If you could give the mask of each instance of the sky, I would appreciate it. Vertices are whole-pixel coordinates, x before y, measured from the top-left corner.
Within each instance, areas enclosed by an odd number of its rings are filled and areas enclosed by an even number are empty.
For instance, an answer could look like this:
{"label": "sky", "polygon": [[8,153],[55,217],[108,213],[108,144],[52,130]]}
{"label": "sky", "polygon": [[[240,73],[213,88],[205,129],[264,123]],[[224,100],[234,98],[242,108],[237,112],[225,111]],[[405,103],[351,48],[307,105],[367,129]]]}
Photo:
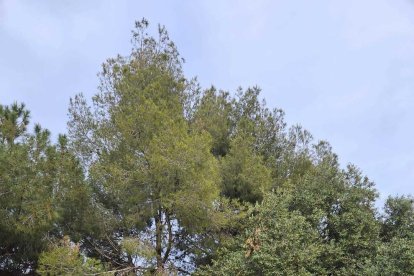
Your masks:
{"label": "sky", "polygon": [[185,59],[185,74],[189,77],[196,76],[203,88],[213,86],[233,93],[238,87],[260,86],[269,107],[284,109],[288,124],[299,124],[310,131],[317,140],[329,140],[344,167],[348,162],[357,165],[376,185],[381,195],[381,202],[389,195],[414,194],[414,0],[349,0],[345,1],[307,0],[173,1],[108,1],[104,0],[88,1],[65,0],[59,1],[34,1],[0,0],[0,104],[9,104],[15,101],[24,102],[31,111],[32,120],[51,130],[54,135],[66,132],[67,110],[70,97],[80,92],[90,97],[97,92],[98,81],[97,74],[105,60],[118,54],[127,55],[130,51],[131,32],[135,21],[144,17],[150,21],[154,31],[158,23],[166,26],[172,39]]}

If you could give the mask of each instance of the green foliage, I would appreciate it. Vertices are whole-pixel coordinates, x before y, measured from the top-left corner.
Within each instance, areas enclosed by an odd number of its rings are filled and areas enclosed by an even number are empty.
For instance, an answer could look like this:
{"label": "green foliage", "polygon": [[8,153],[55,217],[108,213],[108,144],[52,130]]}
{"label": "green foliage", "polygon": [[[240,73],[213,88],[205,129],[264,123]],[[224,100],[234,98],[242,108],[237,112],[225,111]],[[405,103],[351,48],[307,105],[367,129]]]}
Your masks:
{"label": "green foliage", "polygon": [[[235,95],[212,88],[202,91],[195,79],[187,80],[182,69],[183,61],[164,27],[158,26],[158,36],[154,37],[148,34],[149,23],[143,18],[133,32],[133,48],[130,55],[108,59],[102,67],[99,90],[90,103],[80,94],[71,99],[69,110],[68,136],[60,135],[56,144],[51,141],[49,132],[36,124],[33,133],[28,132],[29,114],[24,105],[0,106],[0,273],[55,275],[122,274],[130,273],[164,275],[188,274],[211,275],[414,275],[414,202],[412,196],[390,197],[386,202],[384,214],[380,216],[373,205],[378,196],[373,183],[351,164],[343,168],[327,142],[314,140],[310,133],[297,124],[287,129],[282,110],[270,110],[260,98],[260,88],[238,89]],[[62,242],[49,244],[63,238]]]}
{"label": "green foliage", "polygon": [[383,218],[381,235],[385,241],[389,241],[393,238],[404,238],[413,239],[414,235],[414,199],[411,197],[407,197],[404,196],[400,197],[389,197],[385,204],[385,213],[382,218]]}
{"label": "green foliage", "polygon": [[212,138],[212,153],[216,156],[224,156],[228,153],[230,146],[230,137],[234,123],[232,117],[233,107],[230,98],[229,93],[221,91],[217,92],[213,86],[211,89],[205,91],[195,111],[193,122],[193,126],[195,129],[208,131]]}
{"label": "green foliage", "polygon": [[101,263],[97,260],[85,257],[80,254],[80,246],[71,242],[68,236],[65,236],[63,240],[58,244],[54,245],[47,251],[42,253],[39,258],[39,266],[36,271],[40,275],[97,275],[95,274],[104,275],[114,275],[110,273],[104,273],[105,271]]}
{"label": "green foliage", "polygon": [[24,104],[19,104],[15,103],[10,106],[6,106],[0,105],[0,140],[2,144],[6,143],[10,145],[14,143],[16,139],[24,134],[27,129],[29,122],[30,112],[26,109]]}
{"label": "green foliage", "polygon": [[[196,234],[212,224],[213,213],[215,209],[214,203],[219,194],[219,173],[218,162],[211,153],[211,137],[206,131],[192,131],[185,117],[185,103],[191,93],[189,89],[190,84],[183,77],[181,69],[181,60],[175,47],[164,28],[160,27],[158,40],[146,35],[147,22],[143,21],[137,24],[137,30],[134,35],[136,47],[128,58],[120,57],[108,60],[103,69],[101,91],[93,99],[93,107],[88,107],[82,97],[78,96],[71,102],[70,113],[69,132],[72,147],[87,167],[90,181],[100,193],[101,201],[115,220],[110,235],[124,236],[122,232],[134,233],[138,237],[145,232],[154,239],[155,258],[144,261],[151,264],[155,262],[157,271],[162,271],[166,267],[176,265],[171,260],[170,252],[178,250],[179,237],[178,232],[184,230],[189,234]],[[149,256],[128,256],[128,263],[137,257]]]}
{"label": "green foliage", "polygon": [[[231,271],[244,271],[247,275],[269,274],[279,273],[283,275],[329,274],[351,275],[363,273],[370,265],[377,250],[380,226],[376,216],[374,205],[377,195],[372,183],[354,167],[350,166],[345,170],[340,169],[336,156],[332,153],[326,143],[320,143],[312,150],[306,147],[296,152],[292,152],[289,167],[294,169],[286,182],[275,189],[275,193],[271,195],[271,206],[266,198],[252,216],[253,225],[248,232],[254,237],[244,236],[245,240],[255,240],[268,241],[269,247],[259,245],[251,256],[257,256],[257,260],[253,258],[239,259],[244,255],[239,251],[246,249],[240,246],[229,246],[206,271],[211,272],[217,269],[224,274],[232,275]],[[279,229],[284,234],[275,238],[275,233],[262,230],[256,227],[262,222],[271,223],[271,218],[277,218],[270,228],[276,231],[282,224],[293,229]],[[285,243],[290,244],[288,248],[280,249],[292,263],[278,259],[278,247]],[[310,248],[314,248],[315,256],[305,250],[304,241],[309,242]],[[301,266],[301,256],[313,256],[313,262],[304,262]],[[266,213],[262,210],[272,210],[277,213]],[[264,260],[270,260],[267,265]],[[269,259],[266,255],[274,257]],[[291,248],[291,255],[288,253]],[[298,263],[298,267],[293,266]]]}
{"label": "green foliage", "polygon": [[264,164],[261,156],[257,154],[253,151],[253,140],[239,135],[232,139],[229,153],[222,159],[222,192],[224,196],[231,198],[253,203],[261,201],[264,192],[269,190],[271,186],[271,180],[270,171]]}
{"label": "green foliage", "polygon": [[292,212],[288,209],[289,203],[292,199],[289,193],[282,192],[275,194],[267,194],[261,204],[252,209],[246,233],[239,238],[237,243],[232,250],[226,249],[221,251],[217,260],[215,260],[213,266],[204,268],[197,274],[204,275],[216,274],[225,275],[312,275],[323,271],[318,266],[318,259],[322,251],[322,247],[316,229],[313,229],[310,223],[297,211]]}
{"label": "green foliage", "polygon": [[[2,107],[3,112],[1,121],[6,123],[7,127],[9,123],[21,121],[16,127],[1,128],[3,137],[7,137],[0,144],[0,270],[8,270],[17,273],[32,269],[36,264],[37,255],[46,247],[45,237],[59,235],[63,232],[68,233],[80,233],[85,227],[84,223],[87,218],[85,210],[90,200],[90,193],[83,180],[83,172],[75,158],[66,148],[64,135],[60,137],[59,145],[53,145],[50,141],[50,133],[36,124],[33,135],[23,131],[28,123],[28,111],[22,110],[23,104],[17,109],[17,104],[10,107]],[[12,111],[19,115],[9,115]]]}
{"label": "green foliage", "polygon": [[390,241],[379,245],[377,256],[374,258],[373,265],[366,270],[372,275],[414,275],[414,242],[412,239],[402,238],[394,238]]}

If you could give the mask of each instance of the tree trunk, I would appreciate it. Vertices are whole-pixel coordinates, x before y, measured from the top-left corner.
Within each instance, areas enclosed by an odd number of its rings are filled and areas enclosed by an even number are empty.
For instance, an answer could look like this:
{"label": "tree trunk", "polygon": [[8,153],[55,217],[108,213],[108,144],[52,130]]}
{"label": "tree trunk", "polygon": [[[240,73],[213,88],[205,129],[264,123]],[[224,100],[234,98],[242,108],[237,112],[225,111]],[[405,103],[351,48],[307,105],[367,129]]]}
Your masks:
{"label": "tree trunk", "polygon": [[173,241],[172,224],[171,219],[170,221],[170,216],[168,212],[166,212],[165,215],[166,222],[167,226],[168,236],[167,246],[163,260],[163,263],[166,263],[169,257],[169,255],[171,251]]}
{"label": "tree trunk", "polygon": [[155,217],[156,229],[156,246],[155,251],[156,249],[156,255],[157,267],[156,269],[158,273],[162,272],[164,268],[164,265],[162,255],[162,237],[163,231],[162,218],[162,210],[160,209],[159,208],[158,213]]}

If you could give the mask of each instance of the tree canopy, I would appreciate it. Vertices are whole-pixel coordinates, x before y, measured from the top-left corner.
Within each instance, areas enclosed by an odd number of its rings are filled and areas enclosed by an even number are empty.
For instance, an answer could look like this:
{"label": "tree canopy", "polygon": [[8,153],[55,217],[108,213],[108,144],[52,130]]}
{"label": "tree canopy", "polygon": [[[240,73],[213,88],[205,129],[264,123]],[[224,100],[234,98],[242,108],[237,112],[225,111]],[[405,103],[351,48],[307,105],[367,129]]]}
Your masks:
{"label": "tree canopy", "polygon": [[414,269],[414,201],[411,196],[389,197],[382,212],[374,207],[378,194],[373,183],[353,164],[342,166],[328,142],[314,140],[310,132],[298,125],[287,126],[281,109],[270,109],[260,97],[259,87],[239,88],[234,94],[212,87],[204,89],[193,79],[186,77],[183,70],[183,60],[164,27],[160,25],[155,36],[151,35],[148,20],[137,21],[133,34],[131,54],[108,59],[102,66],[98,91],[90,100],[80,93],[70,99],[67,134],[52,142],[49,131],[36,124],[30,132],[30,113],[24,104],[0,105],[0,272],[15,274],[64,275],[385,275],[413,275]]}

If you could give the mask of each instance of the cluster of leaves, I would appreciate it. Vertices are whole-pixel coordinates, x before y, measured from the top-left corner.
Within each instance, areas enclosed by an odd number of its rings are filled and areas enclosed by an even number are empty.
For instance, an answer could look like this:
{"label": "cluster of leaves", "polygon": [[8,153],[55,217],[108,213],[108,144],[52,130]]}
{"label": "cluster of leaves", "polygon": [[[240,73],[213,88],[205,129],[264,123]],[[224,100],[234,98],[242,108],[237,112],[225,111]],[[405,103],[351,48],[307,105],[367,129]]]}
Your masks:
{"label": "cluster of leaves", "polygon": [[218,275],[412,275],[414,271],[414,200],[409,197],[390,197],[381,216],[373,206],[378,196],[373,184],[352,164],[343,169],[326,141],[314,142],[311,134],[299,126],[287,127],[282,110],[270,110],[260,98],[260,88],[239,89],[234,96],[213,87],[203,91],[194,80],[185,79],[182,68],[183,61],[164,27],[159,27],[156,39],[148,34],[148,22],[142,19],[133,33],[134,48],[129,56],[110,59],[103,65],[99,90],[90,103],[81,93],[70,100],[68,136],[59,136],[57,144],[51,143],[49,132],[36,125],[33,134],[27,131],[29,113],[23,105],[0,106],[0,271],[21,274],[36,272],[45,275],[179,274]]}
{"label": "cluster of leaves", "polygon": [[84,257],[80,254],[80,245],[72,243],[68,236],[64,236],[62,240],[58,243],[52,244],[50,248],[39,256],[39,263],[37,273],[41,275],[111,275],[104,268],[98,260]]}

